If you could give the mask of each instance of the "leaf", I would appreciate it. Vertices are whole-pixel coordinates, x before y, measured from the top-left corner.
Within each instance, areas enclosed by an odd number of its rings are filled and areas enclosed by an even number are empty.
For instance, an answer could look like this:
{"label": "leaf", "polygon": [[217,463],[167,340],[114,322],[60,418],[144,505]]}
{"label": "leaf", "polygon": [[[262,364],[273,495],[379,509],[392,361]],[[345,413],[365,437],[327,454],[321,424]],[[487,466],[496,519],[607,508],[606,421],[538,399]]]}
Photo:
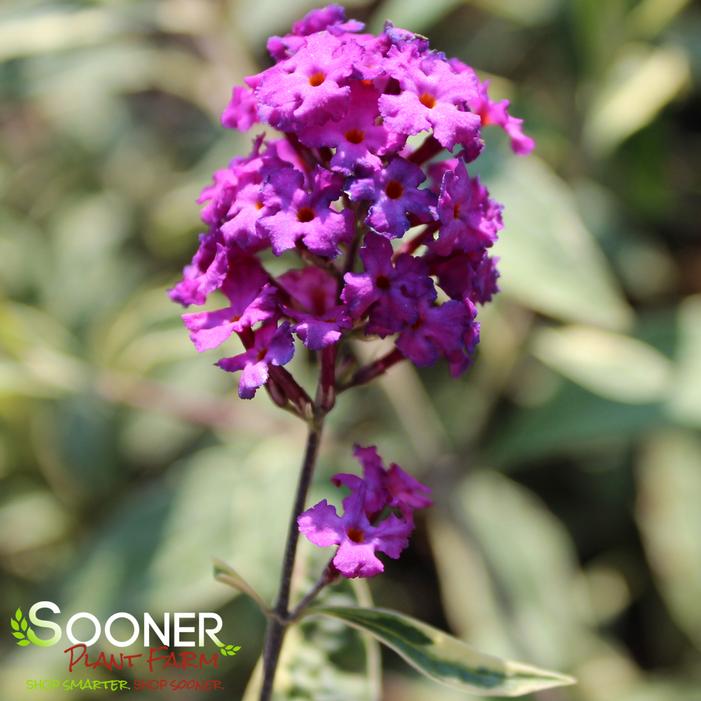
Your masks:
{"label": "leaf", "polygon": [[396,652],[406,661],[420,672],[438,682],[467,693],[475,693],[487,696],[520,696],[540,690],[576,683],[573,678],[520,663],[504,660],[478,652],[458,639],[403,614],[378,608],[340,607],[327,606],[309,609],[308,615],[319,614],[339,619],[360,630],[368,632]]}
{"label": "leaf", "polygon": [[17,631],[12,633],[13,636],[19,639],[25,639],[26,636],[21,632]]}
{"label": "leaf", "polygon": [[496,467],[515,467],[534,460],[554,455],[586,454],[591,452],[592,446],[627,440],[640,435],[648,429],[669,424],[661,403],[639,404],[625,404],[600,397],[568,381],[563,381],[550,397],[538,406],[529,406],[505,419],[498,430],[485,445],[485,459]]}
{"label": "leaf", "polygon": [[383,4],[380,12],[374,13],[368,29],[373,32],[378,32],[382,31],[386,19],[391,18],[395,25],[407,28],[414,32],[425,33],[462,3],[462,0],[438,0],[428,3],[423,0],[389,0]]}
{"label": "leaf", "polygon": [[[68,568],[64,579],[54,585],[68,609],[87,610],[106,617],[117,605],[149,610],[187,610],[202,601],[217,605],[229,600],[233,592],[212,579],[210,552],[235,552],[247,565],[256,578],[253,583],[263,596],[273,596],[274,581],[266,574],[279,563],[287,525],[286,504],[293,485],[297,456],[286,451],[287,436],[279,434],[255,446],[242,436],[234,449],[214,446],[195,452],[172,466],[164,476],[126,496],[94,533],[79,555],[80,566]],[[271,510],[266,516],[266,531],[260,530],[260,494],[265,494]],[[116,568],[116,562],[122,562],[124,569]]]}
{"label": "leaf", "polygon": [[28,627],[28,623],[27,623],[26,619],[23,618],[21,622],[20,627],[22,631],[26,631]]}
{"label": "leaf", "polygon": [[471,642],[502,657],[527,656],[548,668],[581,670],[584,661],[605,653],[595,635],[595,621],[587,598],[578,586],[580,573],[574,544],[563,525],[533,492],[498,472],[471,465],[470,474],[451,490],[449,509],[430,515],[428,523],[446,613],[452,629],[461,637],[468,635]]}
{"label": "leaf", "polygon": [[644,45],[629,45],[624,49],[601,82],[603,86],[599,95],[592,100],[592,106],[584,126],[584,139],[592,151],[599,156],[607,154],[629,136],[653,121],[659,111],[675,98],[690,82],[690,70],[688,58],[682,50],[671,45],[655,48]]}
{"label": "leaf", "polygon": [[27,646],[31,644],[29,640],[25,639],[17,642],[17,645],[22,647]]}
{"label": "leaf", "polygon": [[23,617],[23,616],[22,612],[20,608],[18,608],[15,613],[15,618],[17,621],[21,621]]}
{"label": "leaf", "polygon": [[540,25],[552,20],[555,15],[561,10],[561,0],[468,0],[468,1],[490,13],[529,27]]}
{"label": "leaf", "polygon": [[31,13],[4,21],[0,29],[0,61],[43,53],[82,47],[100,43],[114,35],[118,29],[117,16],[102,9],[87,9],[82,11],[68,12],[57,11],[45,12],[41,14]]}
{"label": "leaf", "polygon": [[641,0],[630,13],[629,25],[637,34],[649,37],[653,37],[658,35],[682,12],[691,0]]}
{"label": "leaf", "polygon": [[19,623],[13,618],[14,619],[10,619],[10,622],[12,629],[17,630],[19,630]]}
{"label": "leaf", "polygon": [[684,425],[695,427],[701,427],[701,296],[697,295],[683,301],[679,311],[679,337],[678,370],[670,404],[670,413]]}
{"label": "leaf", "polygon": [[569,188],[541,161],[531,155],[528,159],[511,159],[500,162],[491,171],[484,174],[484,179],[496,199],[505,204],[505,229],[493,252],[500,258],[500,284],[504,292],[520,303],[558,319],[595,325],[617,330],[625,328],[630,323],[631,311],[624,300],[606,261],[595,240],[582,221]]}
{"label": "leaf", "polygon": [[240,575],[231,567],[221,560],[214,558],[214,575],[215,579],[234,588],[250,597],[258,606],[262,612],[266,614],[270,612],[270,608],[254,588]]}
{"label": "leaf", "polygon": [[701,577],[701,512],[698,507],[701,496],[701,441],[697,436],[682,430],[669,430],[655,434],[649,439],[638,470],[639,492],[636,508],[636,519],[642,535],[646,554],[657,580],[660,591],[677,625],[691,637],[697,648],[701,649]]}
{"label": "leaf", "polygon": [[[340,621],[322,617],[311,617],[289,627],[281,653],[273,691],[273,701],[320,701],[324,699],[336,701],[379,701],[382,697],[380,678],[381,669],[373,670],[374,665],[381,663],[378,642],[368,634],[359,635]],[[359,580],[342,580],[332,587],[326,588],[319,597],[325,603],[341,606],[353,606],[368,597],[367,583]],[[306,571],[308,575],[296,588],[304,591],[313,584],[312,573],[326,566],[327,560],[319,550],[303,547],[300,551],[298,572]],[[262,682],[262,660],[258,660],[243,696],[243,701],[258,701]],[[364,644],[360,637],[368,639],[370,644]]]}
{"label": "leaf", "polygon": [[546,364],[594,393],[613,400],[628,403],[646,403],[664,398],[671,379],[672,364],[663,354],[639,340],[610,332],[586,327],[572,326],[558,329],[541,329],[535,335],[532,348],[534,355]]}

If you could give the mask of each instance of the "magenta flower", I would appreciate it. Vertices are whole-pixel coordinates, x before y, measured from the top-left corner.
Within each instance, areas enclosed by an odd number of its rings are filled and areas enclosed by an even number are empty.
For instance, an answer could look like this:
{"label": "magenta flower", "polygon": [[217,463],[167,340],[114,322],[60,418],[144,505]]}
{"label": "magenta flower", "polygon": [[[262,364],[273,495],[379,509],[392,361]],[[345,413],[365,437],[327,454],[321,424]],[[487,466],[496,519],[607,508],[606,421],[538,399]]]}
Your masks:
{"label": "magenta flower", "polygon": [[386,486],[386,473],[382,459],[379,455],[375,446],[363,447],[356,445],[352,453],[361,464],[363,471],[363,477],[350,473],[338,473],[332,477],[332,483],[336,486],[346,486],[352,491],[358,491],[364,484],[364,507],[366,516],[371,519],[378,515],[388,505],[388,492]]}
{"label": "magenta flower", "polygon": [[362,487],[344,500],[344,512],[342,516],[338,515],[335,508],[324,500],[302,514],[298,519],[298,525],[301,533],[311,542],[320,547],[339,546],[332,561],[337,570],[346,578],[371,577],[384,571],[384,565],[375,553],[381,552],[396,560],[408,544],[409,536],[413,528],[412,524],[394,515],[389,516],[377,525],[372,525],[364,513],[364,491]]}
{"label": "magenta flower", "polygon": [[365,273],[347,273],[344,278],[345,284],[341,297],[353,318],[361,318],[368,312],[367,333],[385,336],[413,323],[417,318],[416,306],[419,299],[433,300],[436,294],[434,286],[423,261],[406,254],[400,254],[393,263],[393,250],[390,242],[380,235],[367,234],[360,256],[365,268]]}
{"label": "magenta flower", "polygon": [[263,190],[262,201],[265,206],[277,209],[276,213],[260,219],[258,225],[269,237],[273,251],[277,255],[294,248],[298,242],[304,244],[309,251],[322,256],[334,257],[339,253],[339,243],[349,240],[352,230],[352,217],[350,211],[339,212],[330,205],[341,195],[341,182],[335,174],[318,167],[308,179],[301,171],[288,167],[273,173]]}
{"label": "magenta flower", "polygon": [[236,260],[230,262],[230,271],[221,288],[231,305],[219,310],[186,314],[181,317],[197,350],[202,352],[219,346],[234,333],[240,333],[259,323],[273,318],[276,314],[276,288],[269,283],[269,277],[255,258],[241,256]]}
{"label": "magenta flower", "polygon": [[502,226],[501,206],[489,198],[487,189],[481,185],[478,178],[470,178],[463,160],[451,159],[441,163],[434,171],[435,180],[441,176],[437,210],[441,225],[438,239],[430,245],[431,251],[443,256],[459,252],[475,251],[493,245]]}
{"label": "magenta flower", "polygon": [[[214,348],[239,335],[246,352],[220,362],[226,370],[242,369],[241,396],[250,396],[264,383],[274,401],[305,415],[311,396],[286,372],[276,371],[268,382],[270,366],[287,362],[293,353],[292,333],[311,351],[321,353],[324,378],[319,387],[325,408],[333,404],[338,384],[367,382],[403,358],[423,367],[443,357],[454,375],[466,368],[479,337],[476,304],[486,304],[497,291],[496,259],[487,254],[502,228],[501,207],[464,165],[482,152],[481,127],[497,123],[509,134],[515,151],[525,154],[534,144],[522,131],[521,121],[510,116],[507,101],[493,102],[472,68],[431,49],[428,40],[388,23],[378,36],[363,32],[363,24],[347,19],[342,7],[335,5],[309,12],[286,36],[272,38],[268,45],[276,65],[246,79],[246,85],[235,88],[222,117],[225,126],[245,130],[258,123],[284,131],[280,138],[256,136],[250,155],[235,158],[216,173],[199,198],[207,233],[201,235],[199,249],[169,294],[182,305],[203,304],[219,289],[226,300],[209,311],[186,314],[182,318],[198,351]],[[337,357],[352,363],[342,346],[351,333],[394,337],[395,349],[366,368],[334,368]],[[408,147],[408,136],[427,133],[422,144]],[[401,472],[381,469],[402,482]],[[272,263],[268,248],[279,259]]]}
{"label": "magenta flower", "polygon": [[422,300],[419,305],[416,322],[402,331],[397,341],[397,346],[402,353],[418,366],[422,367],[434,364],[441,356],[447,359],[452,373],[456,375],[465,369],[478,338],[478,328],[475,323],[476,309],[470,301],[461,302],[450,300],[438,306]]}
{"label": "magenta flower", "polygon": [[306,145],[312,147],[329,147],[335,149],[330,161],[330,168],[349,175],[358,170],[380,170],[383,166],[380,156],[392,151],[397,151],[404,145],[405,137],[394,135],[389,132],[378,122],[379,114],[377,105],[380,94],[374,87],[356,81],[351,88],[350,98],[353,108],[340,120],[328,122],[320,127],[315,127],[300,132],[300,140]]}
{"label": "magenta flower", "polygon": [[498,259],[489,256],[482,250],[466,253],[459,253],[444,257],[431,255],[427,256],[427,260],[430,272],[437,277],[439,285],[452,299],[461,300],[468,298],[475,304],[487,304],[499,290],[497,282],[499,275],[496,265]]}
{"label": "magenta flower", "polygon": [[289,296],[290,302],[283,307],[286,314],[295,321],[294,331],[310,350],[318,350],[336,343],[341,339],[343,331],[351,327],[351,321],[344,305],[338,304],[338,284],[337,279],[324,270],[314,267],[308,267],[303,269],[289,271],[278,278],[278,284]]}
{"label": "magenta flower", "polygon": [[[435,219],[435,196],[428,190],[417,187],[426,179],[423,170],[416,165],[399,157],[394,157],[386,168],[377,170],[369,177],[353,181],[347,191],[352,201],[368,201],[372,202],[366,222],[376,231],[391,238],[401,237],[413,225]],[[414,222],[410,222],[409,215],[413,215]]]}
{"label": "magenta flower", "polygon": [[470,108],[479,115],[483,126],[494,125],[500,126],[510,138],[512,150],[519,155],[526,155],[534,149],[535,141],[523,133],[523,120],[511,116],[508,111],[509,101],[503,100],[496,102],[491,101],[488,95],[488,80],[479,84],[478,95],[470,98]]}
{"label": "magenta flower", "polygon": [[371,519],[375,517],[387,506],[399,509],[405,519],[412,519],[414,510],[429,507],[433,503],[428,496],[432,490],[393,463],[387,471],[375,446],[363,447],[356,445],[353,453],[363,467],[363,477],[347,473],[335,474],[331,481],[337,486],[345,486],[352,490],[358,490],[364,482],[365,488],[365,499],[364,506],[366,515]]}
{"label": "magenta flower", "polygon": [[458,144],[471,151],[475,149],[475,142],[479,142],[480,117],[469,110],[469,103],[477,98],[479,84],[474,72],[456,73],[446,61],[437,55],[426,52],[417,52],[414,44],[399,49],[394,47],[389,53],[387,61],[390,74],[398,81],[401,91],[397,94],[384,94],[379,101],[380,111],[388,128],[399,133],[409,135],[430,130],[441,145],[451,151]]}
{"label": "magenta flower", "polygon": [[[324,500],[300,515],[297,521],[301,533],[311,542],[320,547],[339,546],[332,563],[344,577],[371,577],[383,571],[383,564],[374,553],[381,552],[396,559],[407,546],[409,537],[414,527],[413,510],[431,505],[427,495],[431,491],[393,463],[389,471],[385,470],[382,460],[374,446],[364,448],[356,445],[353,453],[363,466],[363,477],[344,473],[337,474],[332,480],[337,486],[347,486],[351,493],[343,500],[344,512],[340,517],[334,507]],[[395,508],[400,514],[391,513]]]}
{"label": "magenta flower", "polygon": [[239,396],[243,399],[251,399],[255,394],[257,389],[265,384],[269,378],[269,366],[282,366],[289,362],[294,354],[294,345],[288,322],[285,322],[279,326],[274,323],[267,323],[260,327],[254,334],[254,342],[251,348],[236,356],[220,359],[216,365],[228,372],[242,371],[239,386]]}
{"label": "magenta flower", "polygon": [[277,62],[290,57],[304,44],[303,37],[326,30],[335,35],[341,35],[347,32],[351,33],[361,31],[364,26],[361,22],[346,19],[345,10],[341,5],[330,5],[326,7],[312,10],[303,18],[293,24],[291,33],[284,37],[274,36],[267,41],[267,48],[272,58]]}
{"label": "magenta flower", "polygon": [[191,262],[183,271],[183,279],[169,291],[170,298],[184,306],[195,304],[200,305],[205,303],[208,295],[222,286],[228,269],[228,251],[219,241],[215,231],[208,234],[200,234],[200,245]]}
{"label": "magenta flower", "polygon": [[345,42],[328,32],[320,32],[306,37],[303,43],[291,57],[282,61],[261,74],[247,78],[248,85],[254,89],[258,104],[259,117],[281,131],[293,131],[322,124],[329,119],[338,119],[348,111],[350,87],[343,84],[353,71],[353,53],[359,54],[360,49],[353,51],[353,44]]}
{"label": "magenta flower", "polygon": [[231,99],[221,117],[222,126],[235,129],[242,131],[246,131],[259,121],[257,113],[257,104],[255,96],[251,90],[245,86],[234,86]]}

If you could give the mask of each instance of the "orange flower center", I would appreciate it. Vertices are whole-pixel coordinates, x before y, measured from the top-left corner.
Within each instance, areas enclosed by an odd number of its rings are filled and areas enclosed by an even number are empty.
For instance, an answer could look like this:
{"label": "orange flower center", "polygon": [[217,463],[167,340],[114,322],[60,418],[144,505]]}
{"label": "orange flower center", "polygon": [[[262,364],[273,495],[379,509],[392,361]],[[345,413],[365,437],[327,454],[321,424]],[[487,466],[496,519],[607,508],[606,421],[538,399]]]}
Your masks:
{"label": "orange flower center", "polygon": [[392,180],[387,185],[385,191],[387,196],[391,199],[399,199],[402,195],[404,190],[402,184],[396,180]]}
{"label": "orange flower center", "polygon": [[317,87],[321,85],[325,80],[325,74],[320,71],[313,74],[309,77],[309,84],[313,87]]}
{"label": "orange flower center", "polygon": [[363,543],[365,538],[363,531],[356,527],[352,527],[347,530],[347,535],[350,540],[356,543]]}
{"label": "orange flower center", "polygon": [[429,93],[423,93],[419,99],[422,104],[429,109],[433,109],[436,103],[436,97]]}
{"label": "orange flower center", "polygon": [[351,129],[345,133],[345,137],[348,142],[355,144],[359,144],[364,141],[365,135],[363,131],[359,129]]}
{"label": "orange flower center", "polygon": [[298,210],[297,214],[297,218],[299,222],[304,223],[311,222],[315,218],[315,214],[313,209],[309,207],[303,207]]}

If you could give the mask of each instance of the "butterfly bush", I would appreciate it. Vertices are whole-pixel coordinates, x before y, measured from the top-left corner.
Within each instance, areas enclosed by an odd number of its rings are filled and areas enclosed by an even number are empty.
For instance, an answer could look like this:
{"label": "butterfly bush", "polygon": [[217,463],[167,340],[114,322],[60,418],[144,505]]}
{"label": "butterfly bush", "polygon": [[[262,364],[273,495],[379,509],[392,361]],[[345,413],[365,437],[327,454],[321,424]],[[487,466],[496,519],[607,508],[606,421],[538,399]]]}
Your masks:
{"label": "butterfly bush", "polygon": [[354,454],[363,467],[363,478],[353,474],[336,474],[332,480],[337,486],[347,486],[351,492],[343,501],[344,513],[339,517],[335,508],[324,500],[300,515],[297,521],[301,533],[311,542],[319,547],[338,546],[332,564],[336,571],[348,578],[373,576],[385,570],[383,564],[376,555],[377,550],[396,560],[407,545],[414,526],[413,510],[431,505],[428,495],[431,490],[393,463],[387,471],[376,448],[355,446]]}
{"label": "butterfly bush", "polygon": [[[487,86],[469,65],[430,49],[427,39],[387,24],[379,36],[364,33],[362,23],[347,19],[340,5],[309,12],[286,36],[270,38],[267,46],[274,64],[236,87],[222,117],[223,126],[244,131],[261,124],[269,129],[254,138],[251,152],[215,172],[200,198],[204,228],[197,251],[169,296],[184,306],[203,306],[215,292],[225,299],[223,307],[184,314],[183,321],[198,352],[217,348],[236,336],[244,347],[240,353],[219,359],[217,366],[228,372],[240,372],[238,394],[248,400],[263,386],[277,404],[304,412],[310,400],[284,367],[295,356],[295,337],[310,351],[320,351],[326,369],[324,409],[329,409],[341,384],[335,365],[339,346],[350,337],[368,336],[393,339],[394,351],[355,373],[348,386],[369,381],[403,358],[422,368],[444,359],[455,377],[467,369],[479,338],[478,306],[487,303],[497,291],[497,259],[489,253],[502,227],[502,208],[470,169],[483,150],[482,127],[495,124],[505,131],[516,154],[527,154],[535,143],[522,132],[522,121],[509,115],[508,101],[492,102]],[[375,448],[355,448],[364,477],[340,473],[333,482],[350,490],[343,502],[342,516],[325,500],[300,515],[299,531],[316,546],[337,548],[332,565],[345,577],[369,577],[383,570],[377,551],[395,559],[406,546],[413,526],[413,510],[429,505],[428,489],[395,465],[386,470]],[[269,263],[279,257],[287,269],[281,274],[271,272]]]}

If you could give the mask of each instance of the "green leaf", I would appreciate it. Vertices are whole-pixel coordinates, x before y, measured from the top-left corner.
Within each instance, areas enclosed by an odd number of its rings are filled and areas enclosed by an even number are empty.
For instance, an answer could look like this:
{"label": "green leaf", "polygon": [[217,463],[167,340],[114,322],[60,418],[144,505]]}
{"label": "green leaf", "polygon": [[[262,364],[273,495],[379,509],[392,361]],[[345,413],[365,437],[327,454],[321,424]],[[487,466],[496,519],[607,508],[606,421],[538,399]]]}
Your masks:
{"label": "green leaf", "polygon": [[396,25],[404,27],[414,32],[425,33],[463,2],[460,0],[438,0],[428,3],[423,0],[389,0],[383,4],[381,12],[374,13],[370,27],[370,31],[382,31],[386,18],[391,18]]}
{"label": "green leaf", "polygon": [[18,608],[15,613],[15,618],[17,621],[21,621],[23,617],[23,616],[22,612],[20,608]]}
{"label": "green leaf", "polygon": [[499,430],[486,444],[484,454],[485,460],[496,467],[512,468],[530,461],[553,455],[589,454],[593,446],[617,440],[623,441],[638,436],[651,428],[662,426],[669,422],[660,403],[640,404],[624,404],[603,398],[567,381],[563,381],[545,403],[519,411],[504,421]]}
{"label": "green leaf", "polygon": [[17,642],[17,645],[20,646],[24,647],[29,645],[31,644],[29,640],[25,639]]}
{"label": "green leaf", "polygon": [[607,154],[629,136],[653,121],[659,111],[675,98],[690,82],[689,60],[683,51],[673,45],[654,48],[646,45],[630,44],[621,51],[617,60],[599,83],[603,86],[599,95],[594,98],[584,129],[584,140],[594,153],[599,156]]}
{"label": "green leaf", "polygon": [[683,301],[679,311],[679,339],[678,370],[675,384],[670,402],[670,412],[675,418],[685,425],[693,427],[701,427],[701,372],[701,295],[696,295]]}
{"label": "green leaf", "polygon": [[644,451],[638,472],[639,486],[636,515],[648,560],[655,575],[659,590],[678,626],[701,648],[701,609],[698,604],[701,599],[701,512],[698,507],[701,497],[701,440],[694,434],[681,430],[668,430],[651,436]]}
{"label": "green leaf", "polygon": [[27,623],[26,619],[23,618],[20,624],[20,627],[22,631],[26,631],[28,627],[28,623]]}
{"label": "green leaf", "polygon": [[498,163],[492,172],[485,173],[483,177],[496,199],[507,204],[504,214],[505,229],[493,252],[500,258],[500,285],[505,293],[520,303],[561,320],[586,323],[613,329],[623,329],[630,323],[631,313],[595,240],[582,221],[570,190],[541,160],[531,156],[527,159],[510,159]]}
{"label": "green leaf", "polygon": [[663,399],[668,389],[672,373],[672,364],[663,354],[641,341],[619,334],[587,327],[572,326],[558,329],[540,329],[535,336],[532,349],[535,356],[543,362],[575,382],[595,393],[612,400],[628,403],[645,403]]}
{"label": "green leaf", "polygon": [[465,692],[491,696],[520,696],[540,690],[576,683],[573,678],[520,663],[504,660],[478,652],[463,642],[445,633],[405,615],[392,611],[376,608],[342,607],[320,607],[309,609],[308,615],[319,614],[339,619],[356,628],[369,633],[396,652],[406,661],[420,672],[438,682]]}
{"label": "green leaf", "polygon": [[25,639],[26,636],[21,632],[17,631],[12,633],[13,636],[19,639]]}
{"label": "green leaf", "polygon": [[263,599],[253,587],[240,575],[230,566],[221,560],[214,558],[214,576],[216,580],[226,584],[249,596],[258,606],[263,613],[268,613],[270,609]]}
{"label": "green leaf", "polygon": [[[369,634],[359,634],[339,620],[319,616],[306,618],[300,624],[289,627],[281,653],[273,691],[272,701],[318,701],[325,699],[336,701],[379,701],[382,697],[379,663],[380,659],[379,642]],[[353,606],[369,597],[366,581],[357,586],[359,580],[342,580],[332,587],[326,588],[319,597],[323,602],[337,606]],[[317,549],[302,547],[299,554],[304,565],[299,571],[315,572],[328,564],[325,554]],[[262,680],[262,660],[258,660],[241,701],[258,701]],[[298,584],[301,593],[314,583],[310,576]],[[366,638],[371,644],[363,644]]]}
{"label": "green leaf", "polygon": [[473,4],[494,15],[530,27],[541,25],[551,20],[561,9],[561,2],[557,0],[468,0],[469,4]]}
{"label": "green leaf", "polygon": [[9,620],[12,628],[15,630],[19,630],[19,624],[14,618]]}
{"label": "green leaf", "polygon": [[428,525],[440,581],[444,606],[451,628],[461,637],[468,636],[475,645],[505,657],[521,655],[525,649],[533,659],[550,668],[572,668],[594,648],[588,629],[588,612],[576,590],[577,562],[574,546],[562,524],[531,491],[493,470],[480,469],[472,463],[469,476],[451,488],[450,509],[431,515]]}

